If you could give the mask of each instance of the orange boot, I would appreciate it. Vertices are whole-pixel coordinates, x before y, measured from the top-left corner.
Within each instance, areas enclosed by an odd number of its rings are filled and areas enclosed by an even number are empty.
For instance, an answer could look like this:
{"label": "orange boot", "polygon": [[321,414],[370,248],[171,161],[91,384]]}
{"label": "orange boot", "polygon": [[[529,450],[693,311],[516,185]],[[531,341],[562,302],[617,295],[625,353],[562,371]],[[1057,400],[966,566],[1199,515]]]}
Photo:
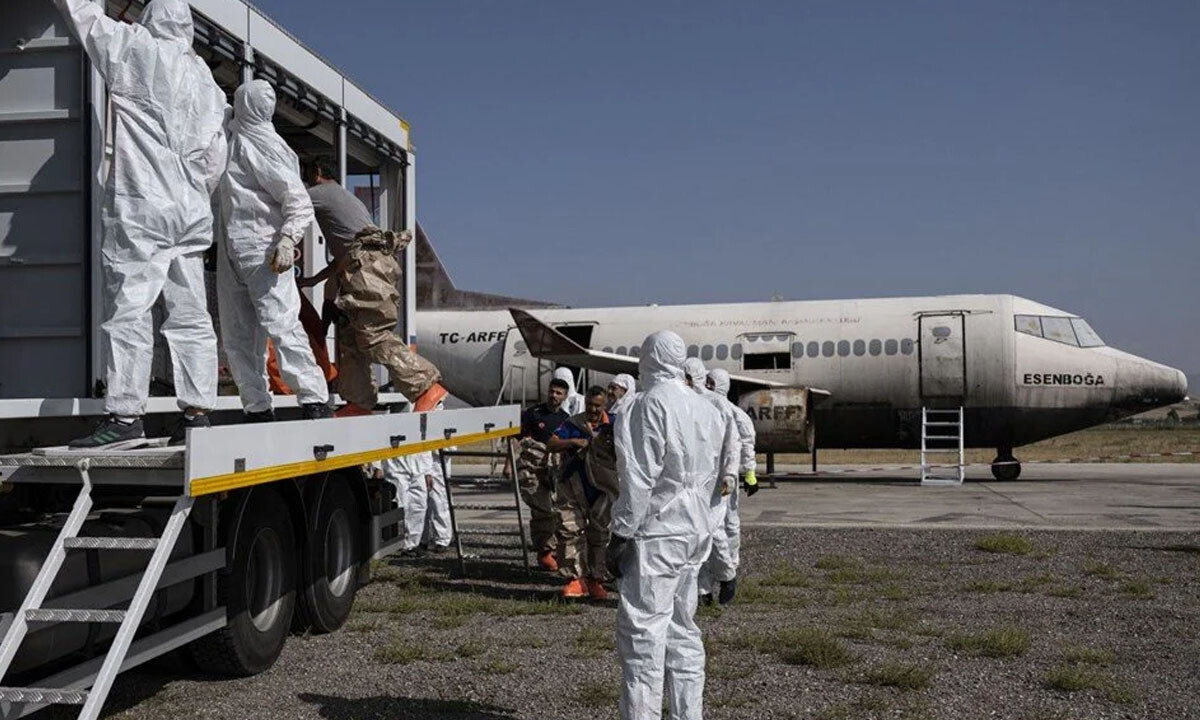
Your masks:
{"label": "orange boot", "polygon": [[339,418],[361,416],[370,415],[374,413],[370,410],[353,403],[347,403],[346,405],[334,412],[334,417]]}
{"label": "orange boot", "polygon": [[548,550],[539,554],[537,559],[540,567],[549,572],[558,572],[559,566],[555,557],[554,551]]}
{"label": "orange boot", "polygon": [[563,588],[561,593],[563,598],[582,598],[588,596],[588,588],[582,579],[577,577],[569,580],[567,584]]}
{"label": "orange boot", "polygon": [[593,599],[597,600],[604,601],[609,599],[609,594],[601,581],[594,579],[587,579],[586,581],[589,596]]}
{"label": "orange boot", "polygon": [[440,402],[449,394],[446,388],[439,383],[435,383],[418,397],[414,403],[413,412],[427,412],[435,409]]}

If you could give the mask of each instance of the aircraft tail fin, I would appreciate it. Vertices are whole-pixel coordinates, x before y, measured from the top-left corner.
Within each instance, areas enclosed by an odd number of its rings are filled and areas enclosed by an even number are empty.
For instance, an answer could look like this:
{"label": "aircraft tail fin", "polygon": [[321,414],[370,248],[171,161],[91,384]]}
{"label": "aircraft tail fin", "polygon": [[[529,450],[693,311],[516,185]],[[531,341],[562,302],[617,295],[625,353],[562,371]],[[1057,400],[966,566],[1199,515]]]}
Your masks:
{"label": "aircraft tail fin", "polygon": [[491,309],[515,307],[541,308],[563,307],[554,303],[458,289],[450,277],[421,224],[417,222],[416,233],[416,268],[417,310],[444,310]]}

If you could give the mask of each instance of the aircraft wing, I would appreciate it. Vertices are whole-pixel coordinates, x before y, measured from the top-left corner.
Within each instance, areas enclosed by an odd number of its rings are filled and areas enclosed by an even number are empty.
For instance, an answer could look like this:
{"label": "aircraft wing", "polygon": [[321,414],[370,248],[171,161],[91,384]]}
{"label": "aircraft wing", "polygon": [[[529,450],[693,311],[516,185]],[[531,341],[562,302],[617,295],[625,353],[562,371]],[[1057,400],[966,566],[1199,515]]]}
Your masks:
{"label": "aircraft wing", "polygon": [[[585,348],[525,310],[510,308],[511,315],[531,355],[565,365],[589,369],[613,375],[623,373],[637,376],[638,358]],[[731,374],[730,379],[739,395],[752,390],[787,386],[783,383]]]}

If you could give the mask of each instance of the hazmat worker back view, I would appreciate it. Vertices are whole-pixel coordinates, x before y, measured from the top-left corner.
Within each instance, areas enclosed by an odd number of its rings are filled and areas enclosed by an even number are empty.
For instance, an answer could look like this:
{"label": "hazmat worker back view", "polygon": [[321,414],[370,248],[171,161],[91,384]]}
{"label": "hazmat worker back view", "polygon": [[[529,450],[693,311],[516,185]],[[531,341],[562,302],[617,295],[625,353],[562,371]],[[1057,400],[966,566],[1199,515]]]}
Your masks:
{"label": "hazmat worker back view", "polygon": [[608,561],[610,571],[621,578],[617,628],[617,649],[623,673],[620,713],[622,720],[644,720],[661,717],[665,670],[671,719],[701,720],[703,712],[705,654],[701,633],[695,622],[697,570],[708,553],[711,537],[710,500],[716,482],[723,421],[714,407],[684,385],[682,368],[687,348],[677,334],[664,330],[648,337],[642,347],[639,363],[640,392],[615,430],[621,492],[614,506]]}
{"label": "hazmat worker back view", "polygon": [[73,448],[128,448],[144,442],[142,423],[150,381],[154,339],[151,309],[161,293],[168,313],[162,329],[171,353],[176,396],[185,416],[173,440],[182,441],[185,428],[209,424],[204,413],[215,405],[217,370],[216,339],[207,309],[202,254],[213,242],[211,196],[225,164],[226,144],[223,128],[228,106],[208,67],[192,50],[193,28],[191,12],[185,0],[153,0],[145,9],[139,26],[108,19],[102,5],[86,0],[54,0],[107,84],[111,101],[114,145],[102,205],[103,241],[102,245],[107,417],[92,434],[71,443]]}
{"label": "hazmat worker back view", "polygon": [[231,126],[228,165],[219,189],[223,229],[218,266],[218,292],[223,344],[248,418],[261,421],[274,418],[266,366],[268,336],[274,345],[281,375],[296,392],[306,420],[331,416],[324,372],[318,367],[300,319],[300,297],[292,270],[296,250],[306,229],[316,221],[312,205],[301,175],[297,156],[273,127],[276,93],[265,80],[251,80],[237,89]]}
{"label": "hazmat worker back view", "polygon": [[[700,582],[702,594],[717,592],[720,605],[728,605],[735,597],[737,572],[740,565],[740,493],[736,489],[725,498],[727,508],[721,516],[722,524],[714,529],[714,548],[721,544],[721,553],[715,551],[702,569]],[[718,368],[708,374],[707,385],[712,394],[724,402],[732,411],[739,440],[739,457],[738,468],[748,495],[752,495],[758,491],[756,472],[756,434],[751,417],[737,405],[728,399],[731,384],[730,375],[726,370]]]}

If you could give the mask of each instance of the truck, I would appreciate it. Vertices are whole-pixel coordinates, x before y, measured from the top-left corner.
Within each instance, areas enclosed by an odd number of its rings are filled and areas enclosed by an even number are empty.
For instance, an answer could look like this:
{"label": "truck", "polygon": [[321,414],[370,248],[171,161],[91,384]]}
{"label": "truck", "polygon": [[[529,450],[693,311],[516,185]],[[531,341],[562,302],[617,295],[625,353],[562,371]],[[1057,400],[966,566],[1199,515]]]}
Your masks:
{"label": "truck", "polygon": [[[61,447],[103,414],[104,372],[101,354],[101,169],[109,146],[106,88],[50,0],[0,3],[0,636],[0,718],[22,717],[50,704],[82,705],[79,717],[97,718],[117,673],[177,650],[205,671],[232,676],[253,675],[273,665],[292,631],[335,632],[346,620],[372,561],[398,548],[403,514],[391,485],[363,468],[391,457],[504,438],[519,431],[518,408],[507,406],[422,413],[396,412],[329,420],[301,420],[294,397],[276,397],[278,422],[245,426],[236,394],[222,394],[213,413],[214,427],[189,430],[185,445],[116,452],[72,452]],[[197,50],[230,98],[236,86],[253,77],[270,82],[279,98],[274,124],[302,160],[334,158],[344,186],[358,188],[382,229],[415,230],[415,161],[408,123],[254,7],[241,0],[191,0]],[[168,414],[176,413],[167,352],[158,336],[146,435],[161,434]],[[415,343],[414,248],[405,254],[400,333]],[[320,231],[313,227],[303,243],[302,272],[314,275],[329,262]],[[135,22],[145,3],[101,1],[110,16]],[[381,404],[402,404],[402,396],[382,394]]]}

